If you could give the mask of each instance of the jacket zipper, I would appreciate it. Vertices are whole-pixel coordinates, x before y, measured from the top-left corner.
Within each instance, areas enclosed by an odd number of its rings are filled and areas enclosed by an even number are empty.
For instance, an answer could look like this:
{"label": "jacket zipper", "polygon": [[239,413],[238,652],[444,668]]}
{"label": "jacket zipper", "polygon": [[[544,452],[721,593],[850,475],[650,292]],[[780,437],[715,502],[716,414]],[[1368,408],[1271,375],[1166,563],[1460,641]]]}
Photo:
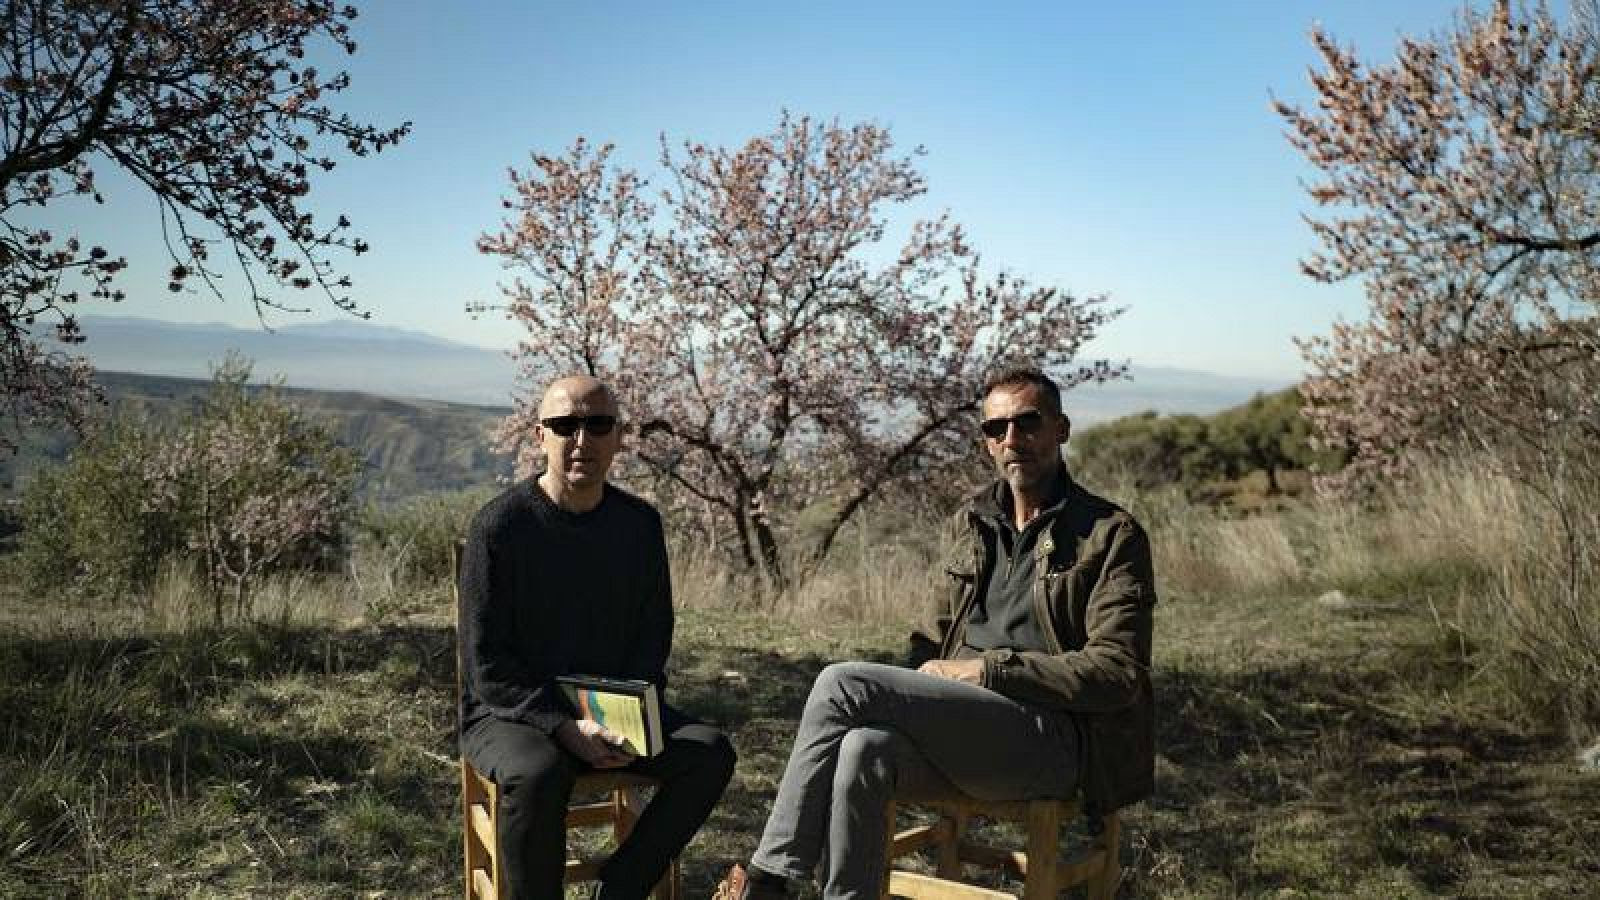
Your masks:
{"label": "jacket zipper", "polygon": [[1033,596],[1036,614],[1041,624],[1048,650],[1053,654],[1061,654],[1062,647],[1057,636],[1045,589],[1050,571],[1050,556],[1054,548],[1053,522],[1052,527],[1041,536],[1040,552],[1036,553],[1036,566],[1038,570],[1034,583]]}

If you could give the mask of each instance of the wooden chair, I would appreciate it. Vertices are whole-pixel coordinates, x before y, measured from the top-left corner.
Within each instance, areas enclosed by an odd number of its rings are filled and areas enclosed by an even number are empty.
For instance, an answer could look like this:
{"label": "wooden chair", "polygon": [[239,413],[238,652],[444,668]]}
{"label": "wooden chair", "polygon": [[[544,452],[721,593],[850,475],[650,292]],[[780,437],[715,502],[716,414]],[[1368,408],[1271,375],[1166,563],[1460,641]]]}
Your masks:
{"label": "wooden chair", "polygon": [[[492,779],[480,772],[463,756],[460,760],[465,890],[465,900],[513,900],[505,883],[498,841],[499,789]],[[660,785],[656,778],[627,772],[591,772],[578,776],[573,792],[574,802],[569,806],[565,822],[567,829],[582,827],[610,827],[615,845],[627,838],[643,809],[640,790]],[[606,856],[576,857],[570,853],[565,868],[565,883],[595,880]],[[653,900],[677,900],[680,881],[679,862],[674,858],[668,871],[652,892]],[[459,639],[460,607],[459,583],[461,547],[458,543],[452,555],[458,633],[457,648],[457,691],[459,697],[462,677],[462,652]]]}
{"label": "wooden chair", "polygon": [[[466,900],[507,900],[509,895],[505,886],[497,842],[498,786],[463,758],[461,762]],[[643,809],[639,790],[657,785],[655,779],[637,774],[596,772],[579,776],[573,792],[575,798],[591,798],[589,802],[575,802],[568,808],[566,827],[609,827],[617,845],[627,837]],[[595,880],[606,856],[570,857],[566,864],[566,883]],[[652,893],[653,900],[676,900],[679,881],[679,865],[676,860]],[[598,795],[605,799],[592,800]]]}
{"label": "wooden chair", "polygon": [[[1080,884],[1086,887],[1089,900],[1111,900],[1120,879],[1120,822],[1115,812],[1103,818],[1100,832],[1092,836],[1087,847],[1071,859],[1060,858],[1061,826],[1078,818],[1081,812],[1078,801],[1040,800],[990,804],[960,795],[914,804],[937,813],[937,821],[894,833],[895,804],[891,803],[888,812],[892,838],[889,846],[885,896],[921,900],[1017,900],[1015,895],[963,882],[963,864],[970,863],[1004,871],[1024,882],[1022,900],[1056,900],[1061,891]],[[1026,849],[1014,850],[976,842],[965,833],[973,818],[1021,823],[1025,831]],[[935,854],[936,874],[932,876],[894,868],[894,860],[930,846]]]}

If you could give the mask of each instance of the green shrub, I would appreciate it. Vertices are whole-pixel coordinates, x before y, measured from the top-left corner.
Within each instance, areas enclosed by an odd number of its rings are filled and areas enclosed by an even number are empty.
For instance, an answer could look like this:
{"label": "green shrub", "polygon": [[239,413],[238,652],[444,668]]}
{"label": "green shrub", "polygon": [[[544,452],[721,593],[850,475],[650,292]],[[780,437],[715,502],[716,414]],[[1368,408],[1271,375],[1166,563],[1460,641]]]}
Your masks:
{"label": "green shrub", "polygon": [[1340,453],[1312,448],[1309,424],[1301,414],[1302,399],[1296,387],[1270,394],[1257,393],[1249,402],[1206,417],[1191,415],[1160,415],[1150,410],[1086,428],[1074,436],[1069,447],[1075,472],[1094,482],[1127,484],[1140,492],[1169,485],[1180,486],[1192,497],[1208,482],[1221,478],[1239,479],[1258,471],[1265,473],[1268,494],[1278,494],[1283,487],[1279,477],[1287,471],[1309,469],[1324,473],[1338,470],[1346,462]]}
{"label": "green shrub", "polygon": [[1092,481],[1128,483],[1140,491],[1171,484],[1195,485],[1223,473],[1224,465],[1211,441],[1207,420],[1192,415],[1160,416],[1152,410],[1089,428],[1074,436],[1070,446],[1074,471]]}
{"label": "green shrub", "polygon": [[272,572],[329,565],[343,554],[359,457],[286,399],[276,385],[249,387],[250,364],[232,355],[216,369],[210,392],[192,412],[168,427],[117,419],[93,432],[61,468],[39,473],[24,495],[21,567],[30,585],[50,590],[68,584],[86,593],[114,595],[147,591],[165,557],[190,554],[197,560],[219,621],[223,616],[223,595],[232,596],[236,613],[243,614],[252,584]]}
{"label": "green shrub", "polygon": [[451,574],[451,551],[455,544],[464,538],[472,516],[493,496],[494,488],[483,488],[456,492],[427,494],[382,506],[369,506],[362,515],[359,526],[363,537],[386,559],[390,560],[394,576],[404,582],[427,581],[449,578]]}
{"label": "green shrub", "polygon": [[183,536],[190,526],[178,513],[157,511],[148,503],[156,490],[152,467],[172,438],[128,420],[116,419],[92,432],[60,468],[40,470],[30,482],[21,502],[23,526],[18,563],[25,582],[37,592],[51,592],[66,585],[84,593],[113,595],[146,589],[164,557],[183,547]]}

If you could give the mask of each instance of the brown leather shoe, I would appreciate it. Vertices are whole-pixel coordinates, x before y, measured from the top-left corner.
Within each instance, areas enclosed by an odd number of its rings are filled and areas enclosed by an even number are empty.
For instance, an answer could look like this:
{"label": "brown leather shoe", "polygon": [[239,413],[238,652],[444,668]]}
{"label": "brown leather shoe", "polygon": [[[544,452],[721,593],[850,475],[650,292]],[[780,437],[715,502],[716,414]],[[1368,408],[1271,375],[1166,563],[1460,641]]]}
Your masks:
{"label": "brown leather shoe", "polygon": [[712,896],[712,900],[787,900],[787,891],[783,885],[766,884],[752,879],[744,867],[736,863],[730,869],[727,874],[717,886]]}
{"label": "brown leather shoe", "polygon": [[747,875],[742,865],[735,863],[716,887],[710,900],[743,900],[748,880]]}

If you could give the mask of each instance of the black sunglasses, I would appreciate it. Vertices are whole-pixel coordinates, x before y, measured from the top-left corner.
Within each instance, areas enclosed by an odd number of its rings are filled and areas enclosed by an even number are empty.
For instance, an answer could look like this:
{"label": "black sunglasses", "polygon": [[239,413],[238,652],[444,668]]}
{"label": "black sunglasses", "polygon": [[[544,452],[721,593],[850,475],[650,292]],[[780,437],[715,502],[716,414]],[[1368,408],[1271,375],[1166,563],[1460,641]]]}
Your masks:
{"label": "black sunglasses", "polygon": [[1029,435],[1037,433],[1043,425],[1043,414],[1037,410],[1030,410],[1011,417],[985,419],[980,426],[982,433],[991,440],[1000,440],[1004,438],[1013,423],[1022,434]]}
{"label": "black sunglasses", "polygon": [[540,419],[541,425],[563,438],[569,438],[575,435],[581,426],[590,436],[603,436],[609,434],[617,425],[617,416],[601,414],[585,416],[562,416]]}

